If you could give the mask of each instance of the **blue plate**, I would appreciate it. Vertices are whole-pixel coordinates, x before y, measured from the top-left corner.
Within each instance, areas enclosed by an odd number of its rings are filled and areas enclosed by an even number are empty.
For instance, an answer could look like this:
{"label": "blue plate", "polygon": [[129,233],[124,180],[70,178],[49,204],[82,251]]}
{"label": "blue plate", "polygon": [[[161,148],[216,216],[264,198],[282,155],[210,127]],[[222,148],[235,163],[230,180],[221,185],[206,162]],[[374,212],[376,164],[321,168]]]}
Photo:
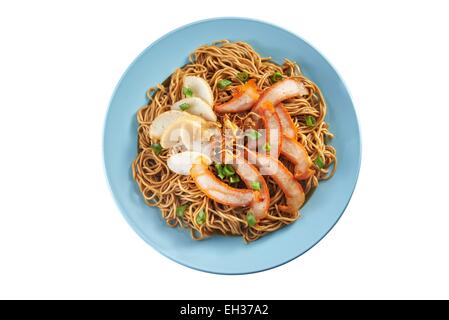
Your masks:
{"label": "blue plate", "polygon": [[[104,131],[104,158],[107,177],[114,197],[122,213],[130,225],[147,243],[172,260],[194,269],[221,274],[241,274],[262,271],[281,265],[299,256],[311,248],[325,236],[340,218],[350,199],[356,184],[360,165],[361,145],[358,124],[355,111],[349,95],[340,77],[322,55],[299,37],[281,28],[263,22],[240,18],[220,18],[192,23],[162,37],[142,52],[127,69],[118,84],[112,97],[106,119]],[[245,244],[240,237],[215,236],[203,241],[193,241],[185,229],[167,227],[160,215],[159,209],[146,206],[132,177],[131,164],[136,155],[137,135],[136,111],[147,102],[145,96],[146,90],[167,78],[174,70],[187,62],[187,57],[196,47],[221,39],[249,42],[262,56],[271,56],[279,63],[288,58],[298,62],[304,74],[316,83],[322,90],[328,104],[327,120],[335,137],[331,144],[337,149],[338,169],[332,180],[322,183],[302,209],[302,218],[291,225],[283,228],[250,244]]]}

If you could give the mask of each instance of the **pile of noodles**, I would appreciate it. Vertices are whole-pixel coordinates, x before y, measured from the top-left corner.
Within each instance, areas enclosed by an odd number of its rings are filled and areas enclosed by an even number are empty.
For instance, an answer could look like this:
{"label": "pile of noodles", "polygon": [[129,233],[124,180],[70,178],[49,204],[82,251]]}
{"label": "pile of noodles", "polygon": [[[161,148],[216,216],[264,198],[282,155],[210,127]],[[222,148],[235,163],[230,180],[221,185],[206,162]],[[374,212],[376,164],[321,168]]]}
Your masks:
{"label": "pile of noodles", "polygon": [[[208,198],[195,184],[191,177],[176,174],[169,169],[167,165],[170,150],[163,150],[158,156],[150,146],[158,141],[152,141],[149,136],[149,126],[158,115],[169,110],[171,105],[182,98],[182,78],[187,75],[199,76],[207,80],[213,91],[215,100],[213,104],[220,104],[232,98],[232,90],[242,82],[235,76],[240,72],[247,72],[250,78],[255,79],[258,87],[263,90],[272,84],[271,76],[276,72],[281,72],[284,76],[301,80],[311,93],[306,97],[301,97],[285,100],[284,105],[289,112],[297,128],[299,142],[303,144],[314,163],[319,156],[324,164],[322,168],[315,165],[315,174],[301,183],[307,196],[317,187],[320,180],[330,179],[336,168],[336,151],[326,142],[333,136],[324,120],[326,113],[325,101],[318,87],[312,82],[301,74],[299,66],[294,62],[286,59],[282,65],[274,64],[269,57],[263,58],[246,42],[237,42],[221,41],[200,47],[190,56],[190,63],[175,71],[164,83],[148,90],[147,95],[149,103],[137,112],[138,130],[138,154],[132,165],[134,179],[138,185],[146,204],[159,207],[162,215],[168,225],[173,227],[182,226],[190,228],[193,239],[202,239],[215,233],[230,235],[240,235],[247,241],[253,241],[266,234],[274,231],[298,219],[299,213],[295,216],[282,212],[278,209],[279,205],[285,204],[284,194],[270,177],[264,176],[270,189],[271,201],[268,216],[253,227],[249,227],[246,220],[247,208],[235,208],[220,204]],[[247,112],[238,114],[218,115],[218,121],[222,122],[227,117],[242,128],[252,126],[250,114]],[[217,82],[222,79],[232,80],[232,84],[224,90],[218,89]],[[206,213],[206,221],[199,225],[195,218],[201,209]],[[184,204],[188,207],[180,218],[176,214],[176,208]],[[310,115],[316,119],[316,123],[312,126],[306,124],[305,117]],[[293,168],[283,157],[279,159],[289,168]]]}

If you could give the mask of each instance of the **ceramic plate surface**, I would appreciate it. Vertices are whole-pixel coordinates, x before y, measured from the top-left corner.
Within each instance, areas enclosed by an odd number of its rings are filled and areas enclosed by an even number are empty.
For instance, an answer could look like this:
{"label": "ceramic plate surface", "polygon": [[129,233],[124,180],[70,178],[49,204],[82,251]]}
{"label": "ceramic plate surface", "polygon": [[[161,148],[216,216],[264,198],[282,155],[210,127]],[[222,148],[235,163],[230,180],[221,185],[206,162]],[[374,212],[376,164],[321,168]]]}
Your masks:
{"label": "ceramic plate surface", "polygon": [[[151,246],[169,258],[188,267],[209,272],[225,274],[240,274],[261,271],[281,265],[303,254],[323,238],[337,222],[348,204],[356,184],[360,165],[361,149],[359,129],[355,111],[349,95],[340,77],[329,63],[319,52],[293,33],[268,23],[240,18],[220,18],[192,23],[171,32],[159,39],[142,52],[131,64],[120,80],[112,97],[106,119],[104,131],[104,158],[106,174],[115,200],[124,216],[133,229]],[[167,78],[175,69],[187,63],[187,57],[196,47],[221,39],[249,42],[261,56],[270,56],[280,64],[286,57],[299,63],[303,73],[320,87],[328,104],[327,122],[335,136],[331,143],[337,149],[338,169],[333,178],[328,181],[320,183],[319,187],[301,210],[302,218],[294,223],[247,245],[240,237],[215,236],[203,241],[194,241],[187,230],[167,227],[160,215],[159,209],[146,206],[132,177],[131,164],[137,153],[136,111],[147,102],[145,95],[146,90]]]}

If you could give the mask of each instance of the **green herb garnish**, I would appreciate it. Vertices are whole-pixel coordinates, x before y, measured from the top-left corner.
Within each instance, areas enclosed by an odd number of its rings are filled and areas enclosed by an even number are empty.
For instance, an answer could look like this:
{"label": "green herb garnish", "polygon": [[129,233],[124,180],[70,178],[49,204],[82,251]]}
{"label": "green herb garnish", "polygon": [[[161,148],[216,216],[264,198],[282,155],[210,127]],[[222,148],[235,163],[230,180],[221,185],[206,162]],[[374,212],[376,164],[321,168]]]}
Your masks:
{"label": "green herb garnish", "polygon": [[152,144],[151,147],[155,154],[158,155],[159,155],[162,150],[162,146],[158,143],[154,143],[156,144]]}
{"label": "green herb garnish", "polygon": [[176,208],[176,216],[182,218],[184,215],[184,213],[187,207],[187,205],[183,205]]}
{"label": "green herb garnish", "polygon": [[188,88],[189,87],[184,87],[182,90],[183,93],[185,97],[191,97],[193,96],[193,92],[192,89]]}
{"label": "green herb garnish", "polygon": [[223,89],[222,90],[226,88],[227,87],[233,83],[231,81],[226,79],[223,79],[218,81],[218,85],[219,89]]}
{"label": "green herb garnish", "polygon": [[217,172],[217,176],[221,178],[219,179],[224,179],[225,177],[225,175],[223,171],[224,170],[222,165],[218,163],[215,163],[215,168]]}
{"label": "green herb garnish", "polygon": [[305,117],[306,125],[310,127],[313,127],[316,123],[316,119],[312,116],[309,115]]}
{"label": "green herb garnish", "polygon": [[183,103],[178,107],[183,111],[184,111],[190,108],[192,106],[188,103]]}
{"label": "green herb garnish", "polygon": [[260,138],[262,134],[257,131],[253,129],[247,131],[246,135],[253,140],[256,140]]}
{"label": "green herb garnish", "polygon": [[256,190],[260,190],[261,189],[261,185],[259,181],[254,181],[256,182],[252,182],[251,185],[252,189]]}
{"label": "green herb garnish", "polygon": [[196,217],[196,223],[200,225],[202,225],[206,220],[206,215],[203,209],[201,209],[198,213]]}
{"label": "green herb garnish", "polygon": [[324,162],[323,160],[319,155],[314,162],[317,167],[321,169],[324,168]]}
{"label": "green herb garnish", "polygon": [[234,175],[235,173],[235,171],[233,167],[229,165],[225,165],[223,168],[223,172],[225,176],[229,177]]}
{"label": "green herb garnish", "polygon": [[249,75],[247,72],[243,71],[238,73],[237,74],[237,78],[244,83],[246,83],[248,81]]}
{"label": "green herb garnish", "polygon": [[271,149],[271,147],[269,143],[268,142],[264,144],[263,149],[266,151],[270,151]]}
{"label": "green herb garnish", "polygon": [[276,71],[271,77],[272,82],[274,83],[282,79],[283,77],[283,75],[278,71]]}
{"label": "green herb garnish", "polygon": [[236,175],[234,175],[229,178],[230,183],[236,183],[240,181],[240,178]]}
{"label": "green herb garnish", "polygon": [[249,211],[246,216],[246,219],[249,227],[250,227],[254,226],[257,222],[255,217],[253,213],[250,211]]}

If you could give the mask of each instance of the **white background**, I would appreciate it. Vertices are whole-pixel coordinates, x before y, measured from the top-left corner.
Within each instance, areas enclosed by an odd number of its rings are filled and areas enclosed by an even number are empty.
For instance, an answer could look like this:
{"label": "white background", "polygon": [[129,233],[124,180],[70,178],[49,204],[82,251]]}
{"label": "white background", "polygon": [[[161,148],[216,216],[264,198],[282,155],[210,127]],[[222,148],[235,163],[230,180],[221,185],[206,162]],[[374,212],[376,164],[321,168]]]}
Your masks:
{"label": "white background", "polygon": [[[448,8],[445,1],[313,1],[271,1],[264,5],[259,1],[163,1],[2,1],[0,7],[0,298],[238,298],[449,298],[449,271],[448,148],[449,83]],[[205,18],[237,15],[266,20],[297,33],[323,53],[341,74],[350,90],[358,113],[362,132],[363,154],[361,174],[354,196],[341,220],[328,236],[301,258],[271,271],[245,276],[220,276],[195,271],[172,262],[144,243],[127,224],[113,201],[104,176],[102,158],[102,128],[109,99],[118,80],[130,62],[148,45],[167,32],[186,23]]]}

